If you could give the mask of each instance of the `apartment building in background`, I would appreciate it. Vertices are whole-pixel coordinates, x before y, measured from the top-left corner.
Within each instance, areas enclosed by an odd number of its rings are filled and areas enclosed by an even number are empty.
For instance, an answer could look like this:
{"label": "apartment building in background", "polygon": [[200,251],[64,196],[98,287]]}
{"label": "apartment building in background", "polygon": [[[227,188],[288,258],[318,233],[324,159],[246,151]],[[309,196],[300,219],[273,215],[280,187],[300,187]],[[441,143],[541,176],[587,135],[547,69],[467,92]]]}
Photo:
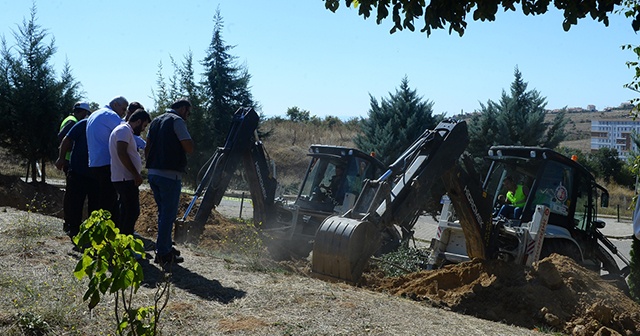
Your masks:
{"label": "apartment building in background", "polygon": [[603,119],[591,121],[591,151],[594,152],[601,148],[606,147],[618,150],[618,155],[620,159],[626,159],[630,151],[639,151],[631,139],[631,133],[640,133],[640,120],[634,120],[631,118],[620,118],[616,119]]}

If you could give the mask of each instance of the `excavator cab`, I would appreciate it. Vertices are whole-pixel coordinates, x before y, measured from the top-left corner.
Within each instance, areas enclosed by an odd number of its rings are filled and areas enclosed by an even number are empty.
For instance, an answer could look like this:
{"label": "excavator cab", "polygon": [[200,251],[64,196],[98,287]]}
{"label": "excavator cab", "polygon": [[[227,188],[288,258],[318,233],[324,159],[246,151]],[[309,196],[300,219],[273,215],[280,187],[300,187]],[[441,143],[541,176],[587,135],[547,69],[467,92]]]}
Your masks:
{"label": "excavator cab", "polygon": [[379,160],[356,149],[343,147],[312,145],[309,151],[311,158],[308,168],[295,204],[301,208],[340,214],[345,212],[352,207],[362,188],[365,179],[373,179],[382,173],[384,167]]}
{"label": "excavator cab", "polygon": [[[489,239],[486,245],[488,252],[486,258],[497,259],[530,265],[534,261],[556,253],[570,257],[586,267],[598,272],[602,269],[616,276],[627,275],[629,262],[600,231],[605,223],[597,218],[597,205],[608,206],[608,191],[598,184],[592,174],[576,161],[547,148],[518,146],[492,146],[486,158],[492,163],[482,185],[482,197],[494,206],[492,220],[494,239]],[[444,202],[436,236],[432,241],[432,251],[428,264],[429,269],[470,259],[467,252],[469,244],[467,233],[462,231],[466,225],[462,219],[456,220],[458,208],[465,203],[458,200],[457,205],[454,201]],[[504,204],[503,197],[510,190],[521,197],[517,204]],[[627,267],[620,268],[611,253],[616,254]],[[451,205],[458,206],[453,212]]]}
{"label": "excavator cab", "polygon": [[507,177],[513,178],[522,188],[527,190],[526,201],[522,206],[517,217],[507,218],[505,224],[517,226],[532,222],[536,207],[543,205],[549,209],[549,217],[540,258],[544,258],[552,253],[567,255],[583,265],[598,271],[601,267],[610,273],[621,273],[619,267],[603,246],[617,254],[617,250],[613,244],[605,238],[599,230],[605,223],[597,219],[597,205],[606,206],[608,202],[608,191],[598,184],[591,173],[577,162],[550,149],[535,147],[509,146],[495,146],[490,149],[487,157],[492,163],[484,184],[483,189],[496,205],[494,210],[505,206],[500,204],[499,196],[505,194],[504,182]]}
{"label": "excavator cab", "polygon": [[306,257],[311,250],[318,228],[327,217],[342,214],[352,207],[364,184],[367,179],[372,179],[381,174],[385,167],[381,162],[374,157],[356,149],[339,146],[317,145],[311,145],[308,154],[311,159],[294,204],[282,204],[276,208],[277,215],[273,220],[268,222],[263,232],[271,238],[267,246],[272,256],[277,259],[286,259],[290,257]]}
{"label": "excavator cab", "polygon": [[590,230],[592,223],[596,218],[596,206],[598,197],[602,195],[606,198],[607,191],[596,183],[592,175],[581,165],[560,154],[549,149],[533,147],[505,146],[493,146],[489,152],[488,158],[492,163],[483,188],[493,201],[497,209],[500,204],[500,196],[506,194],[504,183],[507,178],[511,178],[526,191],[526,202],[522,207],[521,215],[514,219],[523,222],[527,222],[531,220],[536,205],[544,205],[550,209],[550,216],[549,223],[570,229],[577,228],[585,232]]}

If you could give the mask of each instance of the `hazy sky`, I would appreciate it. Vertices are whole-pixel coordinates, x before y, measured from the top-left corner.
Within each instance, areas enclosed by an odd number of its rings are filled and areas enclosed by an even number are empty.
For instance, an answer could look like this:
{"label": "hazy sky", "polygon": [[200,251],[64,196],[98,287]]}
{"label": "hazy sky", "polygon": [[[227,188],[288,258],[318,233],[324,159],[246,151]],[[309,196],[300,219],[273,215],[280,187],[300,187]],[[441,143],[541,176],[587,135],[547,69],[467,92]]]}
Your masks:
{"label": "hazy sky", "polygon": [[[389,34],[391,20],[377,25],[374,17],[364,20],[355,10],[342,5],[336,13],[325,10],[323,0],[285,1],[244,0],[203,1],[197,0],[168,1],[134,0],[127,1],[67,0],[36,1],[39,24],[55,37],[57,52],[53,64],[59,72],[67,59],[74,75],[82,84],[86,99],[104,105],[114,96],[123,95],[131,101],[135,100],[153,108],[152,90],[156,85],[158,66],[162,61],[165,77],[171,74],[170,56],[180,61],[191,50],[196,62],[203,59],[212,37],[214,12],[219,5],[225,24],[223,36],[227,44],[237,46],[230,52],[249,69],[253,94],[267,116],[284,115],[288,107],[297,106],[321,117],[331,115],[343,118],[367,116],[371,95],[379,99],[396,90],[404,75],[423,98],[434,102],[435,113],[473,112],[489,99],[498,101],[503,90],[508,90],[517,65],[530,89],[537,89],[547,100],[549,109],[594,105],[599,109],[620,104],[638,95],[622,86],[632,79],[633,73],[624,62],[634,60],[634,53],[620,49],[623,44],[640,44],[638,37],[631,29],[630,21],[621,15],[612,15],[609,27],[589,19],[582,20],[568,32],[562,30],[562,14],[554,8],[545,15],[533,17],[516,12],[498,13],[496,22],[470,22],[463,37],[445,30],[436,31],[428,38],[422,33],[405,31]],[[11,46],[14,42],[12,33],[29,13],[32,0],[0,0],[0,33]]]}

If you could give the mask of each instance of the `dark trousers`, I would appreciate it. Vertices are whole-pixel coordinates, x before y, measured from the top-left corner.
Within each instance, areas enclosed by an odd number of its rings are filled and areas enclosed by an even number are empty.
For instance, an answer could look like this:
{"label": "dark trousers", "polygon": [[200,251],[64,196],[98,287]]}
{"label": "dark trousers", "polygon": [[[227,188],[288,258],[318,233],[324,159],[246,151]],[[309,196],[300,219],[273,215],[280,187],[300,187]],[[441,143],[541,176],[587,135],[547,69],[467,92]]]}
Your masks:
{"label": "dark trousers", "polygon": [[132,179],[131,181],[112,182],[118,194],[119,211],[119,222],[116,226],[120,229],[120,233],[128,235],[133,234],[135,225],[140,213],[139,190]]}
{"label": "dark trousers", "polygon": [[87,199],[89,213],[94,210],[98,210],[98,184],[96,179],[70,171],[67,173],[65,194],[63,203],[64,213],[64,223],[65,229],[71,237],[79,234],[79,228],[83,220],[83,214],[85,199]]}
{"label": "dark trousers", "polygon": [[93,167],[91,169],[98,182],[98,189],[99,193],[98,208],[106,210],[110,212],[112,221],[118,226],[119,222],[119,217],[118,196],[111,179],[110,165],[107,166]]}

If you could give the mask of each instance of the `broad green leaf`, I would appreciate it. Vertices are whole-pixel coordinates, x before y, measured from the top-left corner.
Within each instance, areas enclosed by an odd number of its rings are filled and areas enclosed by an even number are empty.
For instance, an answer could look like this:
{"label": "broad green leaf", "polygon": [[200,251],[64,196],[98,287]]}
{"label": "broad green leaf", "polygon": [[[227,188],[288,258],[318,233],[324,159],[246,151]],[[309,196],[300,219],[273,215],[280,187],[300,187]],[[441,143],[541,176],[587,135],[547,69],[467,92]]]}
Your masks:
{"label": "broad green leaf", "polygon": [[100,296],[98,292],[94,292],[89,303],[89,309],[93,309],[100,301]]}
{"label": "broad green leaf", "polygon": [[118,333],[121,334],[127,328],[129,324],[127,320],[125,319],[119,323],[118,328]]}

